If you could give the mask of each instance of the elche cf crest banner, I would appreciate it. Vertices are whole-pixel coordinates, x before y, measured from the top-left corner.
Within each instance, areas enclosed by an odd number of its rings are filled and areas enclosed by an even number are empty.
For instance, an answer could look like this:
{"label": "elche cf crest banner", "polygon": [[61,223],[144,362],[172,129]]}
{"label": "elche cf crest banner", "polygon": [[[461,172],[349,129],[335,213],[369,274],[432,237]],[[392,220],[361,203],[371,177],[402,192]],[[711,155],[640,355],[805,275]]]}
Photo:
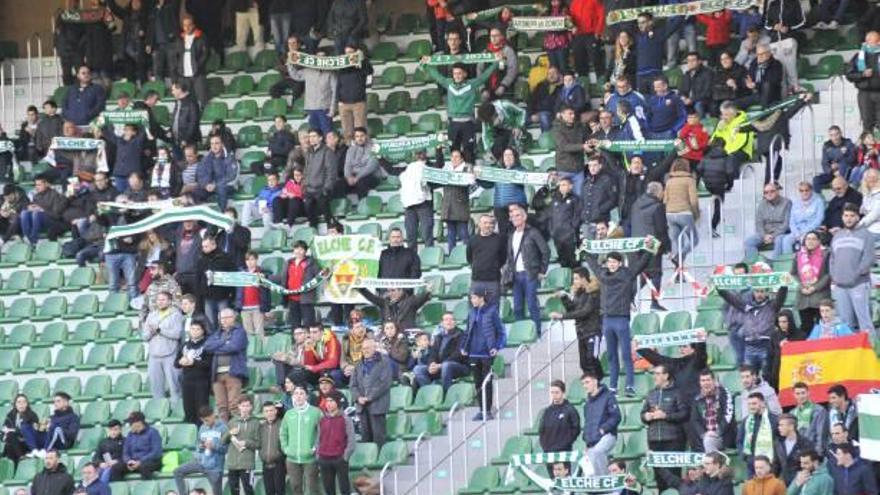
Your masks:
{"label": "elche cf crest banner", "polygon": [[326,282],[323,286],[323,297],[326,301],[342,304],[360,304],[366,302],[356,290],[359,280],[365,278],[374,278],[378,277],[379,260],[383,246],[380,240],[368,235],[343,235],[341,236],[315,236],[312,243],[312,255],[317,259],[320,266],[331,271]]}

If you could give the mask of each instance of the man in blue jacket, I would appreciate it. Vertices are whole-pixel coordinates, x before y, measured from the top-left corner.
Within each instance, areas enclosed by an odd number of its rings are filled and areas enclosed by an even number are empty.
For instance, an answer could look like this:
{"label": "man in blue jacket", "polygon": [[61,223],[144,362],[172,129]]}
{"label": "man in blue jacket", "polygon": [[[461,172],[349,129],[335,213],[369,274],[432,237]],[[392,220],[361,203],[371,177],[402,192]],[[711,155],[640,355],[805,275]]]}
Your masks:
{"label": "man in blue jacket", "polygon": [[605,96],[605,109],[613,115],[617,115],[617,106],[620,101],[629,101],[631,110],[629,114],[633,114],[643,127],[647,122],[646,100],[643,94],[637,91],[633,90],[632,83],[626,76],[621,76],[615,82],[615,91]]}
{"label": "man in blue jacket", "polygon": [[61,390],[54,395],[53,403],[54,411],[49,419],[49,423],[45,430],[37,431],[34,425],[23,422],[20,428],[26,444],[33,451],[43,454],[47,451],[54,450],[65,450],[71,448],[75,443],[80,427],[80,419],[70,406],[71,396]]}
{"label": "man in blue jacket", "polygon": [[837,176],[847,179],[850,171],[857,165],[857,152],[856,147],[850,139],[843,137],[841,128],[835,124],[828,128],[828,140],[823,143],[821,160],[822,172],[815,175],[812,182],[814,191],[819,192]]}
{"label": "man in blue jacket", "polygon": [[227,308],[220,311],[220,329],[209,336],[204,346],[204,352],[213,354],[212,371],[212,386],[218,412],[225,423],[230,418],[230,405],[236,405],[242,389],[248,381],[247,355],[248,339],[246,332],[236,321],[236,311]]}
{"label": "man in blue jacket", "polygon": [[834,446],[831,451],[835,459],[829,459],[826,463],[828,470],[834,481],[834,495],[840,495],[862,494],[869,495],[878,495],[878,485],[871,464],[858,457],[855,447],[850,442]]}
{"label": "man in blue jacket", "polygon": [[685,105],[677,92],[669,90],[668,80],[665,75],[660,75],[653,82],[654,94],[648,97],[647,107],[648,113],[647,139],[674,139],[677,135],[679,130],[684,126],[687,116]]}
{"label": "man in blue jacket", "polygon": [[662,66],[665,56],[666,41],[685,24],[685,17],[679,17],[667,20],[663,27],[657,28],[654,24],[654,16],[649,12],[643,12],[638,15],[637,20],[638,31],[635,36],[636,57],[637,65],[636,73],[637,83],[637,90],[643,93],[648,93],[651,89],[651,83],[656,76],[662,73]]}
{"label": "man in blue jacket", "polygon": [[118,462],[112,465],[110,476],[110,481],[122,481],[127,474],[139,473],[144,480],[152,479],[154,472],[160,470],[162,466],[162,440],[158,432],[153,428],[146,424],[144,413],[136,411],[130,414],[128,420],[130,431],[124,441],[122,462]]}
{"label": "man in blue jacket", "polygon": [[220,136],[213,136],[210,140],[210,149],[198,166],[196,173],[197,189],[191,194],[197,202],[206,202],[212,194],[216,193],[220,210],[225,209],[227,201],[228,191],[227,182],[234,177],[235,158],[233,154],[226,152]]}
{"label": "man in blue jacket", "polygon": [[133,172],[143,176],[145,172],[142,163],[145,141],[145,135],[136,124],[125,124],[121,136],[115,135],[110,128],[105,127],[102,131],[102,135],[106,141],[113,143],[116,149],[115,158],[112,169],[113,173],[113,185],[118,192],[124,193],[129,189],[128,178]]}
{"label": "man in blue jacket", "polygon": [[62,106],[64,119],[72,122],[80,127],[89,125],[103,110],[106,100],[106,93],[103,87],[91,82],[91,73],[89,68],[84,65],[79,68],[77,75],[77,83],[69,87]]}
{"label": "man in blue jacket", "polygon": [[482,395],[482,384],[491,371],[491,363],[499,351],[504,348],[506,341],[506,333],[497,308],[496,304],[487,304],[488,291],[484,288],[476,288],[471,291],[470,300],[472,307],[469,314],[467,328],[461,342],[461,354],[469,360],[469,364],[473,372],[474,382],[480,410],[474,417],[474,421],[484,421],[493,419],[492,406],[492,388],[491,377],[486,384],[485,404]]}
{"label": "man in blue jacket", "polygon": [[94,463],[90,462],[84,465],[81,469],[81,479],[79,484],[73,494],[96,495],[111,495],[111,491],[107,483],[100,479],[97,466]]}
{"label": "man in blue jacket", "polygon": [[587,447],[587,455],[594,470],[594,475],[603,475],[608,474],[608,458],[615,446],[618,428],[622,418],[615,394],[610,391],[605,385],[600,383],[600,378],[596,370],[587,370],[582,376],[581,381],[586,393],[586,400],[584,404],[584,416],[583,439]]}

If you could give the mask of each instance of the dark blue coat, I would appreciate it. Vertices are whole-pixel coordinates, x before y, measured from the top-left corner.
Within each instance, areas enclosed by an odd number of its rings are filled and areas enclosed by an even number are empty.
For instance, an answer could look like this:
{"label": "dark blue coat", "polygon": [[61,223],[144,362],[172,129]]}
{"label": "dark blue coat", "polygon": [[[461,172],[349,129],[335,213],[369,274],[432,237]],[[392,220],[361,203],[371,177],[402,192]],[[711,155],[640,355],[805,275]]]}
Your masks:
{"label": "dark blue coat", "polygon": [[85,490],[86,495],[111,495],[111,491],[107,483],[101,481],[99,478],[86,487],[83,487],[81,482],[76,491],[79,491],[81,488]]}
{"label": "dark blue coat", "polygon": [[852,465],[848,468],[838,465],[832,461],[826,463],[830,474],[834,481],[835,495],[868,494],[874,494],[878,493],[878,485],[870,464],[862,459],[857,458]]}
{"label": "dark blue coat", "polygon": [[[480,185],[485,188],[494,188],[493,197],[493,206],[496,208],[506,207],[513,204],[519,204],[525,206],[529,204],[526,195],[524,185],[520,184],[487,182],[483,181],[479,181]],[[510,170],[516,170],[525,171],[524,167],[516,163]]]}
{"label": "dark blue coat", "polygon": [[503,348],[506,342],[506,332],[499,315],[497,304],[486,304],[481,307],[475,307],[470,310],[467,328],[461,342],[461,350],[466,353],[468,357],[489,358],[491,349],[499,350]]}
{"label": "dark blue coat", "polygon": [[856,148],[852,141],[848,138],[842,138],[841,146],[835,146],[831,140],[826,141],[823,145],[821,163],[823,172],[827,174],[831,174],[831,163],[835,161],[838,165],[841,176],[846,177],[849,170],[857,165],[857,157]]}
{"label": "dark blue coat", "polygon": [[64,434],[65,441],[66,446],[72,446],[78,434],[80,427],[80,419],[72,409],[68,407],[66,410],[56,410],[51,417],[49,426],[47,431],[51,432],[57,427],[61,428]]}
{"label": "dark blue coat", "polygon": [[203,157],[196,170],[196,180],[200,188],[205,188],[208,184],[213,183],[219,187],[226,184],[231,177],[234,169],[234,155],[224,153],[223,156],[219,157],[210,152]]}
{"label": "dark blue coat", "polygon": [[216,372],[220,355],[230,355],[230,375],[240,378],[245,384],[249,377],[246,352],[247,352],[248,340],[245,330],[240,326],[236,326],[230,332],[225,333],[220,329],[217,330],[208,337],[204,347],[204,351],[213,354],[213,358],[211,367],[212,381],[216,380]]}
{"label": "dark blue coat", "polygon": [[596,445],[604,434],[616,435],[622,419],[621,413],[615,395],[604,385],[600,385],[598,393],[594,396],[587,395],[584,405],[584,415],[583,438],[588,448]]}
{"label": "dark blue coat", "polygon": [[639,31],[635,33],[635,41],[637,68],[637,75],[648,75],[660,72],[662,69],[662,65],[665,60],[666,40],[686,23],[683,17],[667,20],[665,25],[659,27],[655,25],[653,30],[649,32],[643,32]]}
{"label": "dark blue coat", "polygon": [[647,102],[648,118],[648,129],[652,132],[663,132],[672,130],[677,133],[684,125],[686,120],[687,115],[684,103],[676,91],[670,91],[664,96],[653,95],[649,97]]}
{"label": "dark blue coat", "polygon": [[106,92],[102,86],[93,83],[81,88],[78,84],[69,87],[62,106],[63,114],[63,118],[72,122],[77,125],[81,126],[88,125],[93,119],[97,117],[104,108],[106,100]]}
{"label": "dark blue coat", "polygon": [[142,165],[143,151],[145,138],[143,132],[138,132],[132,139],[127,140],[110,132],[105,128],[103,134],[106,140],[112,142],[116,148],[115,160],[112,169],[112,175],[116,177],[126,177],[135,172],[139,173],[144,179],[144,171]]}
{"label": "dark blue coat", "polygon": [[144,430],[139,433],[130,432],[125,439],[123,449],[123,462],[127,462],[133,460],[141,462],[155,460],[161,460],[163,452],[162,447],[162,440],[158,432],[153,428],[147,425]]}

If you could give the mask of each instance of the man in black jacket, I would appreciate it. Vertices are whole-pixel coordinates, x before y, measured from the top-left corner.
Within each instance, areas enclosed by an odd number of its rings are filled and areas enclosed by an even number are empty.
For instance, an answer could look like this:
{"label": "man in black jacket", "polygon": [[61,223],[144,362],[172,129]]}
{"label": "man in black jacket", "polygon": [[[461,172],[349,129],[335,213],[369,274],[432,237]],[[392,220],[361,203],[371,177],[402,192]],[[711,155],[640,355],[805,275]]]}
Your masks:
{"label": "man in black jacket", "polygon": [[389,231],[389,246],[381,252],[379,261],[378,278],[418,279],[422,276],[421,267],[421,261],[416,251],[405,246],[403,242],[403,234],[401,229],[393,226]]}
{"label": "man in black jacket", "polygon": [[871,31],[866,34],[864,44],[860,51],[853,56],[846,77],[858,90],[857,100],[864,132],[872,132],[880,123],[880,62],[880,50],[875,50],[880,43],[880,36],[877,32]]}
{"label": "man in black jacket", "polygon": [[575,407],[566,399],[566,384],[561,380],[554,380],[549,387],[551,402],[543,411],[538,431],[540,445],[544,453],[559,452],[567,452],[571,450],[581,431],[579,414]]}
{"label": "man in black jacket", "polygon": [[695,451],[709,452],[720,451],[734,446],[736,427],[733,398],[732,393],[723,386],[718,384],[712,371],[704,368],[699,374],[699,394],[692,401],[689,419],[686,428],[691,449]]}
{"label": "man in black jacket", "polygon": [[365,0],[334,0],[327,17],[326,24],[326,34],[334,39],[335,53],[342,53],[347,43],[353,43],[358,44],[368,30],[368,18]]}
{"label": "man in black jacket", "polygon": [[678,156],[674,154],[647,170],[642,157],[637,155],[630,158],[629,168],[623,178],[623,183],[619,208],[621,220],[621,224],[626,232],[631,232],[631,221],[633,206],[638,198],[644,194],[650,182],[662,182],[664,177],[669,170],[674,159]]}
{"label": "man in black jacket", "polygon": [[581,199],[573,193],[573,182],[571,178],[564,176],[559,180],[557,191],[551,196],[551,210],[549,230],[558,253],[560,266],[574,268],[580,265],[575,254],[581,210]]}
{"label": "man in black jacket", "polygon": [[[359,67],[350,67],[337,72],[337,86],[336,93],[339,104],[339,114],[342,125],[343,140],[348,144],[352,140],[355,128],[362,127],[367,128],[366,89],[373,72],[373,68],[369,61],[364,59]],[[357,52],[360,46],[352,40],[348,40],[345,47],[345,54],[349,55]]]}
{"label": "man in black jacket", "polygon": [[653,285],[651,309],[655,311],[667,311],[664,307],[659,304],[658,297],[662,282],[662,255],[669,250],[671,243],[668,233],[668,226],[665,206],[662,201],[664,189],[661,182],[652,182],[646,185],[646,192],[636,200],[632,207],[631,224],[631,236],[636,237],[652,236],[660,242],[660,248],[652,259],[645,271]]}
{"label": "man in black jacket", "polygon": [[608,222],[610,218],[610,213],[617,205],[617,189],[615,181],[612,177],[612,172],[605,170],[605,158],[599,155],[593,155],[588,160],[588,174],[583,184],[582,191],[573,191],[580,194],[582,202],[581,219],[582,225],[601,221]]}
{"label": "man in black jacket", "polygon": [[466,258],[471,270],[471,290],[478,288],[486,293],[487,300],[490,304],[495,302],[500,295],[500,276],[501,268],[506,264],[507,256],[506,239],[495,231],[495,219],[491,215],[485,214],[480,216],[477,234],[472,236],[468,243],[466,251]]}
{"label": "man in black jacket", "polygon": [[[778,416],[768,411],[763,394],[759,392],[751,392],[747,398],[747,410],[738,426],[736,443],[739,454],[747,465],[749,476],[754,475],[754,467],[753,460],[756,455],[772,456],[775,442],[778,438]],[[763,438],[770,442],[760,440]]]}
{"label": "man in black jacket", "polygon": [[777,430],[779,435],[774,444],[775,471],[786,485],[789,485],[800,470],[800,464],[799,453],[816,448],[809,440],[798,433],[797,418],[791,414],[782,414],[778,420]]}
{"label": "man in black jacket", "polygon": [[114,464],[122,462],[123,456],[124,438],[122,435],[122,423],[116,419],[111,419],[107,425],[107,437],[100,441],[97,448],[92,457],[92,462],[96,463],[102,471],[102,480],[109,483],[110,469]]}
{"label": "man in black jacket", "polygon": [[206,74],[206,66],[208,55],[208,49],[202,31],[196,28],[196,24],[191,16],[184,16],[181,23],[183,30],[181,37],[178,41],[176,48],[177,55],[176,76],[189,83],[191,88],[193,88],[201,108],[206,106],[209,98]]}
{"label": "man in black jacket", "polygon": [[712,104],[712,82],[713,76],[711,70],[704,65],[698,52],[690,52],[686,58],[686,67],[681,84],[680,93],[684,104],[690,108],[695,109],[701,118],[705,117],[711,110]]}
{"label": "man in black jacket", "polygon": [[422,294],[416,295],[411,295],[399,288],[388,289],[384,297],[379,296],[364,288],[361,288],[357,291],[380,310],[381,321],[395,321],[400,329],[404,330],[417,328],[416,323],[417,314],[419,310],[431,297],[431,291],[425,290]]}
{"label": "man in black jacket", "polygon": [[67,471],[66,466],[60,462],[60,456],[57,450],[50,450],[46,452],[44,461],[45,465],[44,469],[40,472],[36,474],[32,482],[30,493],[32,495],[71,495],[74,490],[74,481],[71,475]]}
{"label": "man in black jacket", "polygon": [[235,264],[239,269],[245,269],[245,255],[250,248],[251,236],[251,230],[239,224],[237,210],[231,206],[224,209],[224,214],[233,220],[233,229],[230,231],[220,230],[217,235],[217,243],[220,248]]}
{"label": "man in black jacket", "polygon": [[599,311],[599,285],[597,279],[591,279],[588,269],[582,267],[578,267],[573,270],[572,278],[571,295],[562,291],[556,292],[565,309],[565,313],[551,312],[550,318],[556,320],[571,319],[575,320],[575,328],[578,341],[578,347],[580,367],[583,373],[590,371],[601,379],[603,372],[599,358],[601,338],[601,319]]}
{"label": "man in black jacket", "polygon": [[[696,334],[701,341],[679,346],[680,357],[675,358],[662,355],[650,348],[637,349],[638,354],[653,365],[663,365],[669,372],[682,395],[682,400],[689,406],[695,399],[700,389],[700,373],[707,368],[706,335],[704,331]],[[638,336],[634,340],[634,346],[637,346]]]}
{"label": "man in black jacket", "polygon": [[175,153],[178,158],[182,158],[183,150],[188,144],[199,145],[201,140],[200,121],[201,113],[197,102],[190,92],[190,87],[186,82],[177,81],[171,85],[171,92],[175,99],[175,103],[172,114],[171,134],[172,140],[175,145]]}
{"label": "man in black jacket", "polygon": [[[83,37],[86,24],[65,21],[62,14],[66,11],[59,11],[54,24],[54,42],[60,60],[63,85],[68,86],[74,84],[76,70],[83,62]],[[76,0],[67,0],[67,10],[74,10],[81,4]]]}
{"label": "man in black jacket", "polygon": [[527,305],[538,336],[541,332],[541,310],[538,298],[538,289],[548,270],[550,253],[548,246],[538,230],[527,224],[527,213],[521,205],[509,205],[509,216],[514,228],[507,240],[507,272],[512,274],[513,306],[514,317],[518,320],[525,319],[525,310]]}
{"label": "man in black jacket", "polygon": [[774,58],[769,44],[760,42],[756,49],[756,59],[747,67],[746,87],[751,93],[735,100],[736,107],[745,109],[753,105],[760,105],[766,108],[781,100],[783,93],[784,70],[782,64]]}
{"label": "man in black jacket", "polygon": [[175,79],[177,67],[174,57],[175,53],[174,46],[180,31],[179,15],[180,11],[180,0],[157,0],[154,6],[150,21],[147,28],[146,39],[146,53],[152,55],[153,63],[153,71],[157,81],[162,81],[166,78]]}
{"label": "man in black jacket", "polygon": [[[661,364],[654,367],[653,376],[655,387],[645,398],[641,414],[642,421],[647,424],[647,439],[649,449],[653,451],[683,451],[686,443],[683,433],[683,426],[689,415],[688,407],[681,394],[680,390],[671,379],[670,373],[666,366]],[[660,473],[669,468],[654,468],[655,477],[658,487],[658,491],[662,492],[669,487]],[[675,476],[680,476],[680,470],[672,470]]]}
{"label": "man in black jacket", "polygon": [[424,386],[439,378],[444,390],[448,390],[454,380],[467,375],[470,371],[467,365],[467,359],[460,353],[461,341],[464,332],[456,326],[454,314],[447,311],[442,317],[441,323],[442,333],[435,334],[433,342],[428,351],[427,365],[416,365],[413,370],[419,387]]}
{"label": "man in black jacket", "polygon": [[229,272],[236,271],[236,266],[232,259],[217,247],[217,242],[214,237],[206,236],[201,240],[202,255],[197,264],[196,274],[198,278],[197,288],[197,294],[202,299],[206,316],[213,328],[218,328],[219,321],[218,316],[223,309],[231,308],[231,302],[236,290],[232,287],[208,285],[206,272]]}

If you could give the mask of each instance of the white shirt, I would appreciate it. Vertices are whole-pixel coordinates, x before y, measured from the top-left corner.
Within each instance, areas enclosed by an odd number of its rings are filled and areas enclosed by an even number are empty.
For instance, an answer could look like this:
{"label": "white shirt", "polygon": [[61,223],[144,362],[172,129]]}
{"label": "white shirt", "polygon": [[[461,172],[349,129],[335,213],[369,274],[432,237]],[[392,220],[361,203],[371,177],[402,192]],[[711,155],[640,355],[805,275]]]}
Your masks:
{"label": "white shirt", "polygon": [[422,182],[422,171],[425,166],[424,162],[420,161],[416,161],[407,165],[406,169],[399,177],[401,183],[400,192],[401,203],[405,207],[415,206],[423,203],[431,199],[431,192]]}
{"label": "white shirt", "polygon": [[[513,234],[512,241],[513,254],[516,258],[515,271],[518,272],[522,272],[526,271],[523,260],[523,255],[520,251],[521,246],[524,234],[524,230],[520,231],[516,229]],[[519,256],[516,255],[519,251]]]}
{"label": "white shirt", "polygon": [[183,77],[193,77],[194,73],[193,66],[193,61],[191,49],[194,42],[195,36],[194,34],[188,34],[184,36],[184,47],[185,49],[183,55]]}

